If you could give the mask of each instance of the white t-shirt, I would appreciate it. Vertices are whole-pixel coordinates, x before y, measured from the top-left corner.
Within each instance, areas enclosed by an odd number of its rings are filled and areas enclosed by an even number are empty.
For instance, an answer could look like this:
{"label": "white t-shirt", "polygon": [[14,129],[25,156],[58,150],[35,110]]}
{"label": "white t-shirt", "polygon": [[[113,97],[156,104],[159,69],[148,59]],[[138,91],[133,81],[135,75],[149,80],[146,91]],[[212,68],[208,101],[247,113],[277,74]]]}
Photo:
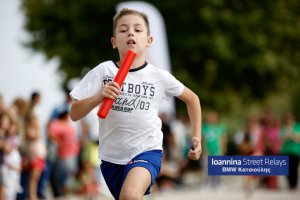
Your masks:
{"label": "white t-shirt", "polygon": [[[157,149],[162,149],[162,140],[163,134],[161,131],[161,121],[158,116],[159,110],[159,106],[163,99],[168,99],[172,96],[179,96],[184,91],[184,85],[176,79],[168,72],[158,68],[150,64],[146,63],[144,65],[130,70],[121,88],[121,93],[115,101],[106,119],[99,118],[99,159],[118,164],[126,164],[134,157],[142,152]],[[81,100],[94,95],[100,92],[103,85],[113,80],[118,70],[118,66],[113,61],[107,61],[100,64],[89,72],[70,93],[73,99]]]}
{"label": "white t-shirt", "polygon": [[20,168],[21,170],[21,156],[18,150],[14,149],[12,149],[9,153],[5,155],[5,163],[1,169],[4,177],[5,196],[6,198],[4,199],[16,199],[17,192],[21,192],[20,179],[20,171],[15,168]]}
{"label": "white t-shirt", "polygon": [[98,124],[98,118],[97,113],[99,108],[97,105],[97,107],[90,111],[83,119],[87,124],[88,128],[88,139],[93,141],[97,141],[99,138],[99,127],[95,125]]}

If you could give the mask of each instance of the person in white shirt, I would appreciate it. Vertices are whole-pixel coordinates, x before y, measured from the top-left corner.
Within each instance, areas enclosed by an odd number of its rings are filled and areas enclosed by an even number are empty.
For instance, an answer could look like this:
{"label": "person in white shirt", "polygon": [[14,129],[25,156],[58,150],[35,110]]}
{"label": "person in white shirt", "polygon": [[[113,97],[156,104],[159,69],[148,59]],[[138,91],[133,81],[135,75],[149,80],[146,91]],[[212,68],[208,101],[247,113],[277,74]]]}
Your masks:
{"label": "person in white shirt", "polygon": [[[201,110],[199,98],[196,94],[186,87],[168,72],[158,68],[146,62],[145,58],[146,54],[146,48],[152,44],[153,39],[150,35],[149,24],[147,16],[139,11],[128,9],[123,9],[114,16],[113,35],[111,41],[113,48],[117,48],[119,53],[120,61],[116,62],[110,61],[106,61],[100,64],[89,72],[70,93],[73,100],[70,113],[71,118],[75,121],[81,119],[102,102],[104,98],[109,98],[115,101],[106,119],[99,119],[99,157],[102,161],[101,168],[104,178],[109,188],[115,199],[142,199],[144,194],[149,194],[152,185],[161,168],[162,150],[162,141],[163,135],[161,131],[161,121],[158,115],[159,111],[159,106],[163,99],[168,99],[174,95],[186,103],[190,119],[193,132],[192,144],[193,146],[189,153],[188,157],[195,160],[199,159],[201,152]],[[136,52],[136,57],[126,78],[121,88],[113,79],[117,72],[120,64],[123,60],[128,49]]]}
{"label": "person in white shirt", "polygon": [[21,156],[19,152],[14,146],[12,143],[13,141],[8,140],[5,142],[4,151],[4,163],[3,167],[4,185],[5,190],[4,188],[5,199],[8,200],[15,200],[18,192],[20,192],[22,188],[21,188],[20,184],[21,166]]}

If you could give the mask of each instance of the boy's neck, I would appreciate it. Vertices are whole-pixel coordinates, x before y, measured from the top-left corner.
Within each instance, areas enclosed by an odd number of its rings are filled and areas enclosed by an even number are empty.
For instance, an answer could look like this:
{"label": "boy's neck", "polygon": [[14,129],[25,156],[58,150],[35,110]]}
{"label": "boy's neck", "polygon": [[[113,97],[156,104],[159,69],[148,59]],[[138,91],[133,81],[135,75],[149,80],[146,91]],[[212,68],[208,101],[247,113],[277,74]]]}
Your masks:
{"label": "boy's neck", "polygon": [[[139,56],[137,55],[132,65],[131,69],[137,68],[143,65],[144,65],[145,61],[145,56]],[[123,56],[122,60],[117,62],[118,65],[120,66],[123,61],[124,57]]]}

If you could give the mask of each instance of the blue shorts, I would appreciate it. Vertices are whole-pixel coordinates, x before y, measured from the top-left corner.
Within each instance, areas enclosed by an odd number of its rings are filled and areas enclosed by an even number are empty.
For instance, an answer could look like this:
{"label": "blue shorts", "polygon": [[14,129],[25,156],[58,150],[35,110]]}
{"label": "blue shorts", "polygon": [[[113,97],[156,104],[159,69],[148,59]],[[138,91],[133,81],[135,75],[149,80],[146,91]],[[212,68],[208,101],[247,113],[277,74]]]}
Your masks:
{"label": "blue shorts", "polygon": [[108,187],[115,199],[119,199],[120,192],[127,175],[130,170],[135,167],[142,167],[146,169],[150,172],[151,176],[151,183],[145,194],[150,194],[150,191],[153,184],[160,171],[161,167],[162,159],[162,151],[160,150],[152,150],[150,151],[144,152],[140,154],[135,157],[126,165],[122,165],[110,163],[111,162],[102,161],[101,166],[100,166],[103,176]]}

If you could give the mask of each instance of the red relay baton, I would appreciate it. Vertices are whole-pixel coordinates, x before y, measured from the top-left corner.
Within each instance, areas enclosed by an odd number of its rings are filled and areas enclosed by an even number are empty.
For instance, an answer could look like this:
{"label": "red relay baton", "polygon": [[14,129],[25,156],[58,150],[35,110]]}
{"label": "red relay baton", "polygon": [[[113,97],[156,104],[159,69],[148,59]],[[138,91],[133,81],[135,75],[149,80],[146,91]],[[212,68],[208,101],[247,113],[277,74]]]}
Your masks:
{"label": "red relay baton", "polygon": [[[121,87],[131,67],[136,55],[136,53],[130,50],[128,50],[122,63],[114,79],[114,83],[115,82]],[[112,106],[114,102],[114,100],[108,98],[104,98],[104,99],[99,110],[97,114],[99,118],[105,119]]]}

